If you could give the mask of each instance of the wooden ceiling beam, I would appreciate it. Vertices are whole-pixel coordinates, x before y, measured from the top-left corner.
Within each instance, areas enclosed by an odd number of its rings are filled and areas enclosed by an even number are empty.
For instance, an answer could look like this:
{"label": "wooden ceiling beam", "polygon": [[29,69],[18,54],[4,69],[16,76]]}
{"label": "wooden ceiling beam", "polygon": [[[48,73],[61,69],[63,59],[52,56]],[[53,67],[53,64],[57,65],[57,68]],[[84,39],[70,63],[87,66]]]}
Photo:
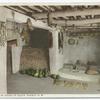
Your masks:
{"label": "wooden ceiling beam", "polygon": [[39,6],[42,8],[47,11],[49,11],[47,10],[49,9],[44,6]]}
{"label": "wooden ceiling beam", "polygon": [[34,17],[32,12],[28,11],[27,11],[20,6],[10,6],[16,9],[20,10],[26,13],[26,15],[30,17],[35,19],[35,17]]}
{"label": "wooden ceiling beam", "polygon": [[41,12],[48,12],[48,9],[46,7],[42,6],[34,6],[37,8],[41,10],[43,11]]}
{"label": "wooden ceiling beam", "polygon": [[19,6],[28,12],[34,12],[34,11],[28,8],[28,6]]}
{"label": "wooden ceiling beam", "polygon": [[77,17],[76,15],[76,20],[82,20],[82,16],[78,15]]}
{"label": "wooden ceiling beam", "polygon": [[27,13],[27,11],[19,6],[9,6],[11,7],[22,11]]}
{"label": "wooden ceiling beam", "polygon": [[[82,11],[78,10],[74,11],[69,11],[71,12],[65,11],[59,11],[51,12],[52,17],[58,18],[59,17],[63,17],[72,16],[76,16],[74,17],[78,16],[81,16],[92,15],[92,16],[100,14],[100,9],[85,9]],[[36,17],[40,19],[41,18],[47,18],[47,13],[43,12],[45,13],[41,13],[37,14],[39,13],[35,14],[34,13],[34,17]],[[79,18],[80,17],[78,17],[78,18]],[[74,19],[74,18],[73,17],[73,19]]]}
{"label": "wooden ceiling beam", "polygon": [[58,10],[62,10],[62,7],[60,6],[55,6]]}
{"label": "wooden ceiling beam", "polygon": [[40,13],[41,11],[41,10],[32,6],[22,6],[25,8],[30,10],[31,12],[36,13]]}
{"label": "wooden ceiling beam", "polygon": [[100,19],[94,19],[80,20],[76,20],[70,21],[68,20],[66,24],[66,21],[62,20],[55,20],[53,19],[52,23],[55,24],[57,24],[63,26],[67,24],[68,25],[73,25],[74,24],[76,26],[81,26],[89,24],[100,23]]}
{"label": "wooden ceiling beam", "polygon": [[49,6],[44,6],[50,11],[55,11],[55,9]]}
{"label": "wooden ceiling beam", "polygon": [[30,8],[38,12],[42,12],[43,11],[35,6],[29,6]]}
{"label": "wooden ceiling beam", "polygon": [[34,19],[36,18],[34,17],[33,17],[31,12],[27,12],[14,8],[16,7],[8,6],[4,6],[4,7],[14,11],[25,15],[30,17]]}
{"label": "wooden ceiling beam", "polygon": [[26,14],[27,13],[20,10],[14,8],[10,6],[4,6],[4,7],[14,11],[22,14]]}
{"label": "wooden ceiling beam", "polygon": [[54,9],[55,11],[60,10],[55,6],[49,6],[49,7]]}
{"label": "wooden ceiling beam", "polygon": [[73,7],[71,6],[60,6],[62,7],[64,11],[69,11],[73,10]]}
{"label": "wooden ceiling beam", "polygon": [[67,20],[67,18],[62,17],[58,17],[59,20]]}
{"label": "wooden ceiling beam", "polygon": [[54,9],[55,9],[55,11],[63,10],[62,9],[62,7],[60,6],[48,6],[50,7]]}
{"label": "wooden ceiling beam", "polygon": [[28,6],[22,6],[27,9],[28,9],[33,12],[35,11]]}

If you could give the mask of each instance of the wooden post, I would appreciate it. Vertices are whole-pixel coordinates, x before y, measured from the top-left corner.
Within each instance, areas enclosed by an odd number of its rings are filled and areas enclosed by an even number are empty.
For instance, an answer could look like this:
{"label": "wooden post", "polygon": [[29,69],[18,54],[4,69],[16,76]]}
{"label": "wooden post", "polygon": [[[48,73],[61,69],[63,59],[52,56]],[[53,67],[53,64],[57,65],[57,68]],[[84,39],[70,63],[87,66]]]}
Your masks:
{"label": "wooden post", "polygon": [[48,26],[51,26],[52,22],[52,19],[51,12],[48,12],[47,16],[47,20]]}

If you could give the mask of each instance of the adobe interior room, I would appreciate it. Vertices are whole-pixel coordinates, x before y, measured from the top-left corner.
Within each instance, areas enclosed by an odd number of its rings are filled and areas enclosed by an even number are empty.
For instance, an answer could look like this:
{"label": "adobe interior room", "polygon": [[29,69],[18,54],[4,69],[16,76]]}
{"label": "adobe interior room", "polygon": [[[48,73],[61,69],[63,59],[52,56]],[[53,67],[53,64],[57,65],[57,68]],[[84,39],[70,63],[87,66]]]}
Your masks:
{"label": "adobe interior room", "polygon": [[98,5],[38,5],[28,6],[30,5],[9,6],[5,6],[0,6],[0,72],[1,70],[0,77],[0,94],[38,94],[36,93],[43,94],[100,94],[100,6]]}

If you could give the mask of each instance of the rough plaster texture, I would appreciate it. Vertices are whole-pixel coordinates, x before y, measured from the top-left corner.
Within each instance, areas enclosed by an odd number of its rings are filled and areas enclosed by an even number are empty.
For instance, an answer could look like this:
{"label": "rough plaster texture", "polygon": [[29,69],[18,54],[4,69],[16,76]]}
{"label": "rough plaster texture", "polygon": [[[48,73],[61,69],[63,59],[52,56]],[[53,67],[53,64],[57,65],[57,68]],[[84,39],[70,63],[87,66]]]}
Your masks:
{"label": "rough plaster texture", "polygon": [[6,56],[7,52],[6,54],[7,50],[7,46],[6,45],[3,47],[0,46],[0,94],[6,94],[7,92],[7,80],[6,73],[7,71],[6,68],[7,70],[6,66],[7,62],[6,64],[7,60],[6,62]]}
{"label": "rough plaster texture", "polygon": [[51,74],[58,74],[58,70],[63,67],[63,56],[60,52],[59,54],[58,43],[58,33],[59,31],[54,29],[52,33],[53,37],[53,48],[51,48],[49,49],[50,61],[50,68]]}
{"label": "rough plaster texture", "polygon": [[[6,64],[6,47],[2,48],[4,47],[1,48],[0,46],[0,72],[1,70],[0,77],[0,86],[1,84],[0,89],[0,95],[2,93],[6,93],[7,92],[7,88],[6,83],[7,82],[6,77],[6,72],[7,74],[6,67],[7,67]],[[23,44],[18,42],[18,46],[20,47],[16,47],[12,49],[13,53],[12,51],[13,57],[12,55],[13,59],[13,73],[17,72],[19,69],[19,62],[20,58],[19,60],[21,49],[21,48]],[[1,6],[0,9],[0,21],[6,22],[7,19],[13,19],[12,12],[12,11],[6,8]],[[15,15],[14,20],[20,23],[24,23],[23,22],[25,23],[29,17],[19,13],[15,12]],[[50,29],[51,28],[47,27],[47,24],[44,23],[39,21],[34,21],[36,20],[31,19],[33,24],[33,26],[42,28],[46,29]],[[10,40],[13,39],[13,36],[11,36]],[[20,38],[16,37],[17,38],[19,39]]]}
{"label": "rough plaster texture", "polygon": [[[53,47],[51,48],[49,48],[49,54],[50,66],[50,70],[51,74],[58,74],[58,70],[63,67],[63,54],[61,53],[59,53],[58,44],[58,30],[52,30],[53,40]],[[20,46],[14,47],[12,47],[12,51],[13,65],[13,73],[15,73],[19,71],[20,65],[20,57],[22,49],[22,45],[23,45],[21,41],[20,39],[20,44],[19,42]]]}
{"label": "rough plaster texture", "polygon": [[73,39],[78,40],[78,44],[76,45],[69,45],[68,42],[69,37],[66,37],[65,41],[64,42],[64,63],[74,63],[78,60],[82,61],[81,62],[86,64],[88,61],[92,61],[96,62],[96,64],[100,65],[100,37],[94,37],[88,36],[84,36],[83,39],[75,38]]}
{"label": "rough plaster texture", "polygon": [[[49,52],[50,58],[50,65],[51,73],[57,73],[58,69],[61,68],[63,63],[62,62],[63,55],[61,54],[59,54],[58,47],[58,37],[57,39],[58,35],[58,31],[57,30],[53,30],[53,45],[54,45],[52,49],[51,47],[49,51],[50,53]],[[12,19],[13,18],[12,13],[12,11],[6,8],[2,7],[0,7],[0,13],[2,13],[0,16],[0,21],[6,21],[8,19]],[[16,66],[17,63],[19,65],[17,60],[15,59],[18,59],[20,56],[21,47],[15,47],[18,49],[15,50],[13,47],[13,56],[14,60],[13,58],[14,63],[13,61],[13,71],[16,72],[17,71],[14,71],[15,70],[19,71],[17,70],[20,68],[15,67],[14,69],[14,64]],[[15,11],[15,15],[14,20],[21,23],[26,22],[27,18],[30,18],[27,16],[23,15],[16,12]],[[44,23],[39,21],[36,21],[32,19],[32,22],[33,26],[40,28],[51,30],[51,28],[47,26],[48,25]],[[19,46],[22,46],[22,43],[18,43]],[[15,37],[18,39],[21,39],[17,37],[19,36],[17,36]],[[10,37],[13,38],[13,36]],[[15,54],[14,55],[15,52],[17,53]],[[4,12],[6,13],[3,13]]]}
{"label": "rough plaster texture", "polygon": [[[67,63],[70,62],[74,63],[77,61],[75,60],[80,60],[85,63],[87,63],[88,59],[90,61],[94,61],[98,63],[96,64],[100,64],[99,62],[100,58],[99,42],[100,42],[99,38],[85,37],[83,39],[79,39],[79,44],[77,45],[72,45],[74,46],[66,44],[65,43],[64,41],[64,51],[63,55],[59,53],[58,46],[58,32],[57,30],[53,30],[53,48],[51,48],[49,49],[50,61],[50,69],[52,74],[57,74],[59,69],[62,68],[63,64],[63,63]],[[21,49],[20,45],[19,47],[12,48],[14,49],[12,50],[14,54],[13,55],[13,72],[16,73],[19,69],[19,62],[20,58],[19,60]],[[1,63],[0,67],[3,63],[3,66],[1,68],[1,70],[3,70],[1,74],[3,74],[0,77],[3,77],[0,80],[0,82],[1,80],[3,84],[0,88],[0,90],[3,94],[5,92],[6,94],[6,69],[7,68],[3,67],[4,66],[6,66],[4,62],[2,62],[6,60],[0,60],[0,65]],[[0,21],[6,21],[6,19],[11,18],[13,18],[11,12],[11,10],[9,10],[3,7],[0,7],[0,13],[1,13],[0,17]],[[30,18],[26,16],[18,13],[15,13],[15,20],[19,22],[26,22],[27,18]],[[39,21],[36,21],[32,20],[33,26],[34,26],[46,29],[50,29],[47,25]],[[4,51],[3,49],[2,52],[0,51],[2,55]],[[64,55],[64,59],[63,57]],[[6,68],[4,69],[2,68]]]}
{"label": "rough plaster texture", "polygon": [[22,48],[21,46],[16,46],[18,47],[12,47],[12,71],[13,73],[17,73],[19,71],[20,67],[20,59]]}

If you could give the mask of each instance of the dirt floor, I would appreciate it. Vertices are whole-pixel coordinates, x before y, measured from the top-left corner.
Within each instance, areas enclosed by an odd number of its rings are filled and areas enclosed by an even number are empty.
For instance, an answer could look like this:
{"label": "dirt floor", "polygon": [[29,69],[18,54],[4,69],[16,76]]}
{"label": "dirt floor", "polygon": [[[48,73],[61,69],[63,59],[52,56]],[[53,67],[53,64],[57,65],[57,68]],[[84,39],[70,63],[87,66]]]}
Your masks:
{"label": "dirt floor", "polygon": [[8,80],[8,84],[7,82],[8,86],[7,85],[8,89],[8,94],[99,94],[100,92],[100,84],[92,83],[88,83],[88,88],[84,90],[85,89],[79,89],[75,88],[67,87],[56,85],[53,84],[53,79],[49,78],[51,77],[45,78],[40,78],[42,79],[32,77],[27,75],[22,75],[18,73],[17,74],[9,75]]}

